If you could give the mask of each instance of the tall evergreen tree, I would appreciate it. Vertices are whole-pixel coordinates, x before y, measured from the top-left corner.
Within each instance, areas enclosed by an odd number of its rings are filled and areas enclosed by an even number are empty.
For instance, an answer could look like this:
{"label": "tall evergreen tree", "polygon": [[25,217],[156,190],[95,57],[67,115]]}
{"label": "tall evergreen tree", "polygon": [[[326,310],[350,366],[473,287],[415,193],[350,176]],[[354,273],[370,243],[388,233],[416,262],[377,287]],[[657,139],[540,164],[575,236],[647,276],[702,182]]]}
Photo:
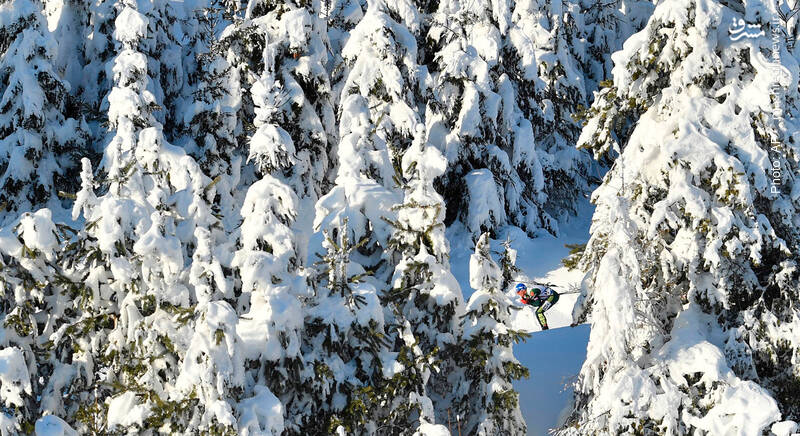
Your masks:
{"label": "tall evergreen tree", "polygon": [[[645,28],[626,42],[624,50],[615,55],[614,81],[595,100],[580,145],[592,148],[598,156],[612,151],[621,154],[594,198],[597,208],[583,263],[589,271],[588,286],[575,316],[582,317],[590,310],[593,327],[586,360],[577,383],[575,408],[563,434],[642,433],[694,434],[699,433],[757,434],[769,431],[771,424],[786,419],[797,420],[798,367],[785,350],[798,348],[798,227],[794,175],[798,170],[796,77],[777,74],[764,55],[772,45],[766,37],[735,38],[727,32],[739,19],[767,25],[772,12],[749,7],[739,12],[715,0],[660,2]],[[784,68],[797,69],[797,60],[780,46],[773,60]],[[740,410],[740,400],[759,404],[757,410]]]}
{"label": "tall evergreen tree", "polygon": [[[353,312],[362,304],[372,305],[372,294],[356,295],[346,286],[352,275],[366,275],[358,280],[374,292],[387,286],[397,262],[384,252],[389,246],[395,214],[391,208],[402,200],[398,177],[402,154],[411,144],[415,128],[420,120],[416,101],[421,73],[417,65],[416,39],[409,29],[394,19],[392,7],[381,1],[370,2],[366,14],[352,30],[342,51],[341,78],[337,84],[340,108],[337,185],[317,203],[316,228],[328,232],[328,258],[346,255],[329,266],[330,271],[347,267],[351,272],[340,271],[328,279],[328,288],[339,294],[334,302],[342,297]],[[365,344],[356,347],[364,355],[358,356],[344,348],[343,361],[376,360],[357,377],[361,384],[347,389],[345,413],[336,412],[351,432],[354,419],[372,407],[374,416],[369,423],[357,427],[359,432],[369,434],[381,426],[388,428],[414,428],[434,419],[431,405],[424,392],[426,380],[426,358],[402,321],[392,328],[391,343],[387,344],[383,309],[378,303],[379,312],[368,323],[359,316],[358,340]],[[416,17],[413,7],[404,12]],[[320,324],[312,318],[312,331]],[[397,366],[404,368],[404,372],[397,374]],[[399,348],[390,351],[387,345]]]}
{"label": "tall evergreen tree", "polygon": [[244,219],[239,230],[239,247],[232,262],[241,277],[241,293],[238,298],[236,312],[242,315],[235,329],[243,348],[242,357],[245,368],[243,395],[249,397],[265,389],[277,396],[287,413],[285,428],[294,432],[299,432],[303,417],[309,407],[308,398],[302,398],[304,362],[300,353],[304,312],[299,298],[307,293],[307,285],[299,268],[301,260],[297,247],[297,236],[290,227],[298,213],[298,198],[288,185],[275,177],[266,174],[250,187],[241,213]]}
{"label": "tall evergreen tree", "polygon": [[[299,354],[305,314],[302,302],[308,295],[304,268],[312,215],[308,213],[324,187],[329,168],[327,157],[332,115],[329,99],[330,88],[323,65],[326,58],[323,43],[324,27],[318,17],[319,3],[277,3],[250,1],[242,18],[234,17],[233,22],[223,33],[221,42],[211,47],[213,56],[226,52],[225,58],[220,57],[215,66],[236,105],[227,116],[238,116],[244,125],[243,136],[232,123],[225,126],[228,141],[237,138],[248,143],[246,179],[230,181],[249,186],[241,211],[242,225],[235,231],[238,236],[237,250],[230,265],[241,277],[241,288],[236,290],[236,312],[243,316],[236,329],[244,348],[243,357],[247,370],[244,375],[244,396],[261,391],[277,396],[286,415],[281,427],[292,434],[304,434],[316,424],[314,413],[320,406],[307,393],[311,368]],[[203,83],[201,77],[201,92],[212,92],[219,85]],[[206,136],[205,149],[218,144]],[[234,99],[241,89],[246,89],[240,102]],[[238,172],[234,161],[230,171]]]}
{"label": "tall evergreen tree", "polygon": [[512,18],[511,3],[505,0],[468,2],[440,1],[429,35],[436,52],[431,70],[434,77],[433,95],[429,98],[426,120],[430,140],[448,159],[448,171],[441,179],[441,187],[447,206],[447,224],[460,220],[474,236],[507,224],[517,225],[530,233],[543,228],[556,233],[557,226],[552,217],[541,208],[546,199],[542,169],[535,145],[532,120],[540,111],[534,100],[537,81],[534,49],[528,37]]}
{"label": "tall evergreen tree", "polygon": [[[324,23],[319,17],[319,2],[296,2],[276,3],[258,0],[248,2],[244,17],[236,20],[221,36],[222,47],[227,49],[229,62],[242,87],[251,91],[243,93],[237,116],[243,121],[250,141],[255,141],[256,148],[251,143],[249,160],[260,166],[258,160],[273,152],[270,148],[284,148],[290,140],[295,160],[294,165],[286,167],[284,175],[303,203],[316,201],[327,188],[330,168],[328,157],[329,142],[333,140],[333,111],[330,101],[330,86],[324,65],[327,61],[325,46]],[[255,122],[275,125],[286,134],[265,131],[265,126],[259,132]],[[258,109],[256,99],[268,98],[272,104],[268,111]],[[312,206],[303,204],[304,211]]]}
{"label": "tall evergreen tree", "polygon": [[582,67],[586,56],[586,42],[582,34],[584,18],[578,4],[572,0],[519,2],[516,11],[520,24],[536,49],[536,62],[541,85],[536,91],[536,101],[541,109],[541,115],[533,118],[534,130],[545,179],[544,189],[547,194],[546,211],[560,220],[577,213],[578,202],[585,197],[596,182],[601,169],[593,162],[589,152],[575,148],[581,129],[579,121],[573,116],[588,104],[588,91]]}
{"label": "tall evergreen tree", "polygon": [[61,339],[66,327],[65,320],[69,318],[72,295],[64,288],[55,283],[58,276],[59,245],[67,236],[53,223],[51,210],[45,208],[32,213],[23,213],[12,228],[0,229],[0,342],[1,382],[0,399],[0,433],[5,435],[29,433],[33,430],[35,421],[44,413],[66,416],[75,411],[68,408],[69,400],[63,399],[63,392],[77,373],[71,368],[72,352],[68,338]]}
{"label": "tall evergreen tree", "polygon": [[393,398],[387,398],[383,388],[400,366],[387,348],[384,316],[376,288],[364,279],[369,275],[359,264],[350,260],[358,246],[349,242],[352,235],[345,220],[341,227],[325,232],[326,239],[324,245],[327,251],[320,262],[320,275],[315,282],[315,293],[308,303],[303,353],[310,369],[307,391],[311,399],[303,434],[353,434],[360,435],[375,434],[386,421],[388,403]]}
{"label": "tall evergreen tree", "polygon": [[226,434],[232,435],[237,434],[240,428],[236,418],[238,401],[245,398],[245,341],[237,332],[238,315],[224,299],[199,304],[198,317],[191,340],[188,344],[180,373],[175,380],[175,388],[184,399],[195,398],[199,400],[193,411],[194,415],[188,415],[188,424],[185,433]]}
{"label": "tall evergreen tree", "polygon": [[116,18],[114,35],[118,54],[111,69],[115,86],[109,94],[109,126],[111,130],[101,166],[104,173],[104,194],[96,197],[89,162],[84,163],[83,187],[77,196],[72,217],[83,214],[85,225],[70,248],[72,260],[67,266],[67,276],[86,287],[87,300],[82,306],[75,324],[85,326],[76,340],[91,375],[74,386],[79,409],[74,416],[81,431],[100,432],[162,428],[176,433],[185,430],[198,399],[173,396],[172,387],[179,372],[179,365],[192,334],[192,313],[196,298],[183,279],[188,263],[186,245],[193,238],[196,228],[209,228],[213,223],[205,195],[210,180],[201,173],[198,165],[180,149],[166,142],[160,125],[152,114],[160,106],[152,92],[147,56],[140,51],[148,31],[148,17],[126,4]]}
{"label": "tall evergreen tree", "polygon": [[464,434],[485,435],[508,435],[525,434],[527,430],[519,408],[519,395],[511,386],[512,381],[528,376],[529,371],[514,358],[511,348],[513,344],[525,338],[526,334],[510,328],[513,303],[501,290],[503,270],[491,257],[488,233],[483,233],[476,245],[475,252],[470,259],[470,284],[475,290],[467,304],[466,314],[462,319],[462,349],[459,354],[460,368],[449,376],[457,381],[456,388],[455,411],[466,420]]}
{"label": "tall evergreen tree", "polygon": [[[436,148],[425,144],[424,128],[419,124],[416,129],[414,143],[403,155],[402,161],[404,188],[404,202],[396,207],[397,220],[392,223],[394,231],[388,245],[397,265],[391,281],[391,287],[384,299],[393,311],[392,321],[397,332],[389,337],[395,341],[395,348],[410,355],[417,355],[422,365],[416,366],[405,364],[408,370],[416,369],[417,374],[402,375],[422,381],[414,387],[417,398],[429,397],[435,401],[430,405],[438,408],[438,417],[424,416],[420,418],[433,422],[435,418],[443,422],[451,392],[447,376],[455,367],[455,363],[450,357],[459,337],[458,321],[463,311],[463,304],[458,283],[449,270],[449,245],[444,233],[444,206],[442,197],[434,190],[433,180],[445,172],[446,160]],[[426,405],[420,399],[419,414],[424,415]]]}
{"label": "tall evergreen tree", "polygon": [[391,209],[401,199],[396,178],[403,150],[410,146],[415,126],[419,123],[414,91],[418,86],[415,39],[408,29],[390,17],[382,1],[371,2],[366,15],[353,30],[343,51],[345,70],[338,86],[341,90],[339,125],[338,166],[335,187],[317,203],[316,227],[324,229],[339,227],[345,218],[349,220],[350,243],[354,245],[366,237],[368,241],[356,250],[358,257],[353,259],[386,283],[393,270],[382,251],[387,248],[392,229],[384,219],[393,220]]}
{"label": "tall evergreen tree", "polygon": [[87,138],[86,126],[79,113],[70,113],[69,85],[60,78],[52,64],[56,43],[49,32],[38,1],[16,0],[0,5],[5,18],[0,26],[0,33],[2,58],[0,62],[0,88],[2,92],[0,99],[0,225],[21,213],[57,200],[57,191],[75,191],[72,177],[76,174],[78,156]]}

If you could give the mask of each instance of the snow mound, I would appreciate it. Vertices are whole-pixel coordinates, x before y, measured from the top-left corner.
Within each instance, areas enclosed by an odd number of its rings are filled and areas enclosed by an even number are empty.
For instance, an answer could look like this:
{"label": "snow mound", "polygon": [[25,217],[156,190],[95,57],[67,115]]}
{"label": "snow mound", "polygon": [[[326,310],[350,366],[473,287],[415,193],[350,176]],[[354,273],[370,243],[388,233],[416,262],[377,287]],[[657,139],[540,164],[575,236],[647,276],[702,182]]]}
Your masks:
{"label": "snow mound", "polygon": [[283,414],[283,406],[276,396],[267,388],[263,386],[255,386],[255,396],[241,401],[238,407],[240,414],[239,430],[241,436],[254,436],[258,435],[271,436],[278,436],[284,431]]}
{"label": "snow mound", "polygon": [[22,350],[16,347],[10,347],[0,350],[0,400],[4,406],[13,406],[24,407],[23,393],[29,395],[32,393],[29,373]]}
{"label": "snow mound", "polygon": [[118,426],[126,427],[143,424],[145,419],[151,414],[151,406],[149,403],[143,404],[138,404],[136,392],[128,391],[109,400],[107,421],[110,430]]}
{"label": "snow mound", "polygon": [[71,427],[62,419],[53,415],[47,415],[37,420],[34,428],[35,432],[35,436],[78,436],[78,432]]}
{"label": "snow mound", "polygon": [[445,426],[427,423],[422,423],[417,430],[412,436],[450,436],[451,434]]}
{"label": "snow mound", "polygon": [[144,37],[147,33],[148,21],[146,17],[131,7],[125,7],[118,16],[115,22],[115,26],[114,37],[119,41],[125,43],[133,43]]}

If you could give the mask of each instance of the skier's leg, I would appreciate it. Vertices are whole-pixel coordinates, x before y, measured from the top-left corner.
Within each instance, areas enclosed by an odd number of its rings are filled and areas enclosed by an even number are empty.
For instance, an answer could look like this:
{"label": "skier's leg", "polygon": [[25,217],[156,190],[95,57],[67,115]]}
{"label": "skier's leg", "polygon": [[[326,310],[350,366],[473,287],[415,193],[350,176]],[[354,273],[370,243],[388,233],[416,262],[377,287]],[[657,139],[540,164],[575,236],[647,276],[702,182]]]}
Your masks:
{"label": "skier's leg", "polygon": [[548,329],[547,321],[544,312],[548,310],[557,300],[557,297],[551,296],[538,308],[536,312],[538,320],[543,331]]}
{"label": "skier's leg", "polygon": [[549,307],[549,304],[546,302],[536,310],[536,314],[542,330],[547,330],[548,328],[547,321],[544,315],[544,311]]}

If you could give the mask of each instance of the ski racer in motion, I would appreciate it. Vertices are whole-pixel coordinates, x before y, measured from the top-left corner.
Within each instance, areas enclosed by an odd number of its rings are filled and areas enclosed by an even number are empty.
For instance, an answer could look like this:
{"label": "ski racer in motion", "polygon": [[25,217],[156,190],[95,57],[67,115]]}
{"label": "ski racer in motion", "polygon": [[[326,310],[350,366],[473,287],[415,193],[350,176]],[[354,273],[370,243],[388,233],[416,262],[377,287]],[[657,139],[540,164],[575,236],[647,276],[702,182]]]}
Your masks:
{"label": "ski racer in motion", "polygon": [[532,284],[530,291],[524,283],[520,283],[516,285],[516,292],[520,297],[522,302],[527,305],[530,305],[536,308],[536,315],[542,330],[548,330],[547,320],[545,316],[545,312],[554,305],[555,305],[559,298],[559,294],[549,286],[538,284]]}

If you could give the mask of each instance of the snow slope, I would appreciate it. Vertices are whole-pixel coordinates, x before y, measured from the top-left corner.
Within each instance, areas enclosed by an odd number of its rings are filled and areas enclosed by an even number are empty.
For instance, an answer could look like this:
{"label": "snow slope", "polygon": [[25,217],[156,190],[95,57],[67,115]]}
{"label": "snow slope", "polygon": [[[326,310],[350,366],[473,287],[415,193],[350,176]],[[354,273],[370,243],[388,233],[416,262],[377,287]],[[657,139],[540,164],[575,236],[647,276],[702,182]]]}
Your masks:
{"label": "snow slope", "polygon": [[519,380],[513,385],[520,394],[520,408],[528,426],[528,436],[546,436],[548,429],[556,427],[562,415],[572,398],[572,390],[571,385],[575,380],[586,357],[586,349],[589,338],[590,329],[588,323],[574,327],[552,328],[548,331],[535,333],[526,342],[515,347],[514,352],[519,361],[529,368],[531,376],[528,380]]}
{"label": "snow slope", "polygon": [[[531,336],[527,341],[514,346],[514,355],[530,370],[531,378],[517,381],[514,386],[520,393],[521,409],[527,423],[529,436],[545,436],[548,429],[556,427],[563,410],[567,407],[572,397],[571,383],[577,375],[585,358],[590,329],[588,324],[570,328],[572,309],[578,294],[563,294],[556,305],[546,313],[550,330],[541,332],[533,308],[522,306],[512,288],[506,292],[517,302],[520,309],[514,315],[514,328],[530,332]],[[558,292],[577,290],[584,274],[579,271],[569,271],[561,265],[561,260],[569,254],[565,244],[586,243],[593,207],[587,202],[581,210],[579,215],[570,222],[561,225],[561,235],[557,238],[544,232],[535,238],[530,238],[518,228],[510,227],[501,232],[499,239],[492,241],[492,248],[497,257],[502,253],[502,242],[507,238],[511,239],[511,247],[517,250],[517,267],[521,270],[519,280],[528,283],[535,281],[552,284]],[[447,231],[451,246],[451,270],[460,283],[466,301],[474,290],[469,285],[469,257],[475,249],[468,232],[456,225]]]}

